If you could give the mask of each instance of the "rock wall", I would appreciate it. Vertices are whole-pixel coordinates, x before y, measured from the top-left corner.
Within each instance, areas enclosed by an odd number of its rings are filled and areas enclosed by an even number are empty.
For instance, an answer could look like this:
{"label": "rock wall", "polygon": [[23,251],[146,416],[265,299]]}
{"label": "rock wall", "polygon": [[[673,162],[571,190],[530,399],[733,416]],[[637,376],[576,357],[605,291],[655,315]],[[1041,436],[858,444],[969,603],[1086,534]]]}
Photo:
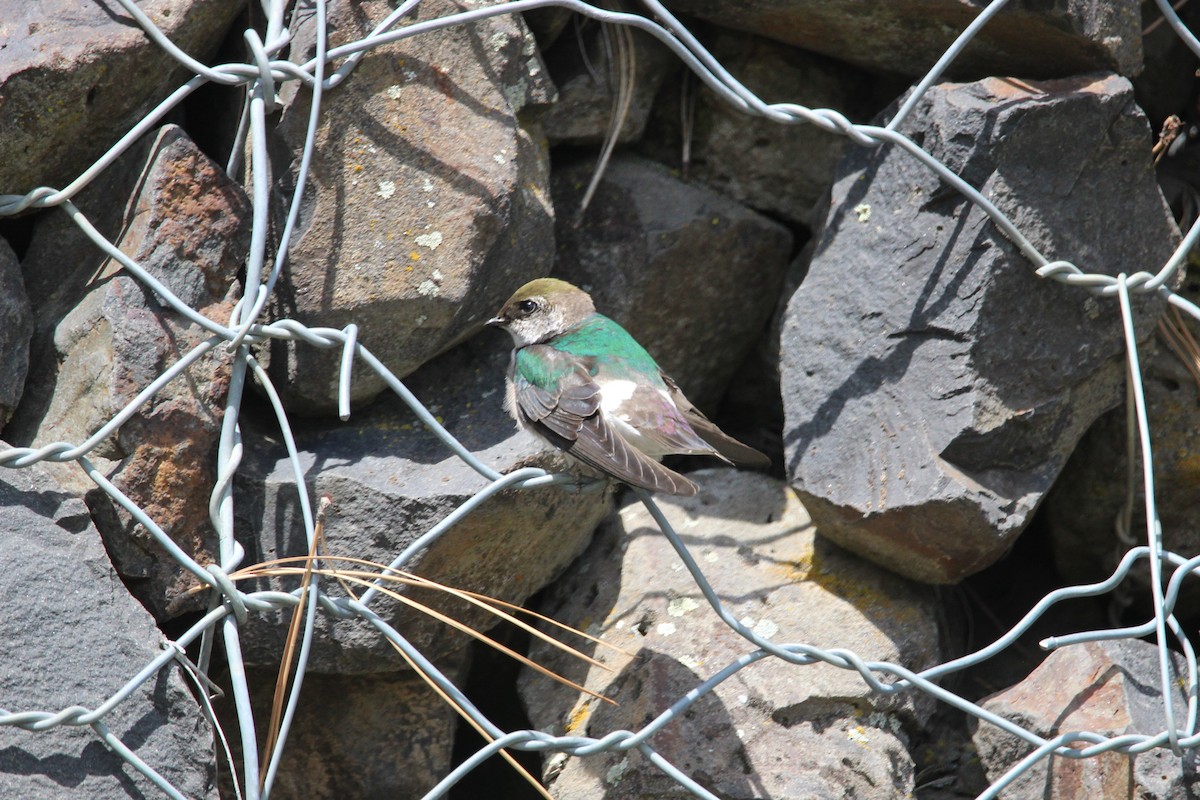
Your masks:
{"label": "rock wall", "polygon": [[[372,369],[354,365],[349,420],[337,419],[341,351],[280,334],[251,336],[250,350],[270,382],[229,405],[246,364],[211,337],[260,286],[245,286],[252,252],[283,263],[261,318],[334,330],[357,324],[359,341],[488,469],[571,470],[571,463],[513,424],[503,407],[508,338],[482,325],[519,284],[548,274],[574,282],[640,340],[706,415],[773,457],[769,475],[671,461],[702,485],[698,497],[665,506],[723,603],[755,636],[834,649],[919,672],[986,644],[968,635],[976,616],[1012,625],[1046,590],[1107,575],[1138,531],[1111,532],[1124,500],[1124,344],[1116,301],[1037,277],[1028,258],[980,210],[897,145],[862,147],[814,125],[784,124],[734,109],[657,40],[547,7],[387,42],[331,65],[355,68],[324,93],[302,202],[286,252],[277,251],[303,160],[313,93],[282,70],[267,105],[266,176],[252,174],[252,150],[235,136],[243,89],[206,85],[94,175],[85,170],[190,75],[114,3],[42,2],[0,16],[0,206],[39,187],[71,188],[71,202],[112,248],[99,248],[62,205],[0,217],[0,437],[7,446],[49,449],[91,441],[87,459],[0,473],[0,514],[13,542],[0,597],[60,596],[34,612],[5,608],[22,655],[71,691],[58,693],[23,678],[0,714],[92,701],[74,690],[121,682],[154,656],[155,624],[177,637],[210,606],[179,554],[206,566],[221,559],[212,501],[221,432],[239,412],[232,512],[244,566],[308,552],[296,482],[336,503],[326,522],[327,552],[386,563],[489,484],[445,446]],[[1130,2],[1011,2],[923,97],[898,129],[984,195],[1043,253],[1106,276],[1158,269],[1180,241],[1176,220],[1195,215],[1195,56]],[[537,642],[530,656],[620,703],[616,709],[528,670],[498,691],[519,728],[593,737],[645,725],[717,670],[754,649],[709,607],[644,508],[618,486],[574,483],[498,492],[405,566],[423,577],[535,609],[593,634],[591,667]],[[731,677],[649,741],[657,751],[719,797],[946,797],[978,793],[1028,752],[1028,741],[980,724],[970,739],[956,716],[921,692],[877,693],[846,668],[767,661]],[[686,0],[671,5],[735,80],[766,102],[832,109],[854,122],[886,125],[910,89],[982,7],[969,1]],[[424,792],[466,754],[453,717],[370,624],[318,613],[309,687],[274,797],[370,797]],[[1038,669],[1014,646],[978,671],[946,678],[947,688],[1042,737],[1069,725],[1153,736],[1157,654],[1127,643],[1065,647]],[[1166,435],[1153,463],[1171,497],[1162,505],[1170,547],[1194,555],[1196,382],[1179,357],[1151,344],[1164,302],[1139,295],[1133,317],[1148,363],[1152,419]],[[214,749],[177,674],[164,672],[110,716],[114,731],[154,750],[169,779],[192,797],[215,795]],[[102,797],[147,786],[77,730],[59,738],[0,725],[0,782],[6,796],[48,796],[70,784]],[[1195,772],[1161,749],[1031,772],[1021,790],[1056,799],[1119,784],[1122,796],[1192,796]],[[263,24],[256,3],[154,0],[137,6],[189,56],[211,64],[245,60],[245,27]],[[551,753],[533,768],[558,797],[652,798],[679,790],[644,754],[614,750],[582,759]],[[461,684],[477,684],[495,657],[437,617],[388,600],[379,615]],[[260,731],[265,723],[291,613],[253,611],[239,629]],[[363,40],[395,9],[383,0],[330,0],[331,48]],[[286,19],[290,40],[275,56],[301,65],[317,53],[314,9],[300,2]],[[404,596],[483,630],[494,617],[445,594],[409,589]],[[73,625],[93,626],[81,642],[101,671],[54,658]],[[423,24],[475,4],[429,0],[398,24]],[[1156,161],[1151,148],[1167,114],[1185,114],[1176,143]],[[244,591],[293,591],[299,580],[279,574],[240,584]],[[487,790],[505,798],[527,790],[506,770]],[[144,398],[147,386],[195,352],[195,363]],[[172,543],[165,548],[129,509],[143,509]],[[182,306],[127,269],[132,258]],[[1107,599],[1064,621],[1093,624]],[[611,137],[616,150],[598,174],[598,152]],[[270,401],[276,390],[289,426],[282,431]],[[155,732],[136,733],[138,702]],[[998,584],[1021,587],[1019,608]]]}

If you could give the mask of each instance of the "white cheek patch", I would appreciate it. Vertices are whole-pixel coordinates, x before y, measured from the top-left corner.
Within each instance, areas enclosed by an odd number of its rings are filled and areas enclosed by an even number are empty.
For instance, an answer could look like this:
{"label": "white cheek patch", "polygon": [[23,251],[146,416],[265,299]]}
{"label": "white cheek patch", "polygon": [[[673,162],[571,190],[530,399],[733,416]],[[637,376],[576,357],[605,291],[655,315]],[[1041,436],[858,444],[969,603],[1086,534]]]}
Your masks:
{"label": "white cheek patch", "polygon": [[[510,323],[509,330],[516,346],[521,347],[542,343],[565,330],[564,315],[561,309],[553,307],[544,312]],[[531,298],[544,305],[545,299],[540,298]]]}

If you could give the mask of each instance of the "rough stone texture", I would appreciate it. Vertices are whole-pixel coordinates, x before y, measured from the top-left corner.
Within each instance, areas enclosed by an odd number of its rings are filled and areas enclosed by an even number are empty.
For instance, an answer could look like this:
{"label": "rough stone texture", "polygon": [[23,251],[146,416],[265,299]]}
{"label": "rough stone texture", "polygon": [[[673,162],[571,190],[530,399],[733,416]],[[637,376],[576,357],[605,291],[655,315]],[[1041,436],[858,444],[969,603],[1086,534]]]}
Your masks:
{"label": "rough stone texture", "polygon": [[[301,698],[270,797],[281,799],[340,800],[347,798],[420,798],[452,769],[451,757],[458,716],[419,676],[409,670],[386,674],[349,676],[306,674]],[[256,728],[265,739],[276,682],[276,672],[251,670],[247,677],[255,707]],[[467,667],[465,652],[439,660],[438,669],[458,686]]]}
{"label": "rough stone texture", "polygon": [[[1165,729],[1157,647],[1137,639],[1072,645],[1051,653],[1026,680],[985,700],[982,707],[1045,738],[1069,731],[1089,731],[1110,737],[1131,734],[1154,735]],[[1004,792],[1006,797],[1033,797],[1055,800],[1132,797],[1156,800],[1194,798],[1200,786],[1194,751],[1181,760],[1163,747],[1131,757],[1114,751],[1083,760],[1057,757],[1041,761]],[[973,737],[988,778],[993,782],[1033,750],[1033,746],[989,724],[979,723]],[[1177,720],[1186,715],[1186,700],[1181,690],[1172,696]],[[1186,675],[1184,659],[1175,657],[1175,676]],[[1079,742],[1075,747],[1089,747],[1091,742]]]}
{"label": "rough stone texture", "polygon": [[[855,0],[681,0],[671,3],[672,12],[693,14],[722,26],[748,31],[867,68],[916,76],[926,73],[987,4],[976,0],[889,0],[880,3]],[[1131,77],[1142,69],[1140,5],[1132,0],[1098,4],[1084,0],[1046,3],[1035,0],[1017,0],[986,24],[951,67],[950,76],[964,81],[991,75],[1015,75],[1027,78],[1063,77],[1093,70],[1112,70]]]}
{"label": "rough stone texture", "polygon": [[[343,327],[352,322],[360,327],[360,341],[400,377],[476,331],[517,286],[549,272],[553,251],[553,219],[548,190],[548,161],[543,140],[517,117],[532,104],[547,102],[552,90],[544,76],[531,35],[517,16],[500,16],[469,26],[456,26],[371,50],[346,82],[325,97],[304,207],[273,312],[313,326]],[[271,374],[294,408],[313,411],[336,408],[339,351],[275,342],[270,352]],[[309,94],[292,83],[280,91],[285,105],[270,144],[277,182],[275,201],[289,200],[309,117]],[[392,11],[391,4],[377,0],[344,0],[330,5],[331,46],[359,38]],[[370,370],[358,369],[351,389],[355,399],[369,399],[386,385]],[[295,24],[294,52],[311,52],[312,27],[309,19]],[[416,16],[425,20],[451,12],[450,2],[422,3]]]}
{"label": "rough stone texture", "polygon": [[[110,564],[84,504],[67,492],[39,467],[0,471],[0,589],[0,636],[5,653],[0,672],[3,714],[36,711],[55,713],[75,704],[94,710],[161,653],[162,636],[147,613],[128,595]],[[106,747],[90,727],[63,726],[37,733],[0,725],[0,796],[15,798],[138,798],[162,796],[159,790]],[[119,739],[189,798],[216,798],[211,732],[176,667],[167,667],[145,683],[103,718],[105,723]]]}
{"label": "rough stone texture", "polygon": [[[0,142],[0,194],[22,194],[42,185],[63,186],[89,165],[190,75],[166,52],[151,40],[114,0],[79,3],[75,0],[43,0],[34,3],[6,2],[0,23]],[[143,0],[137,6],[179,47],[202,62],[214,51],[245,0]]]}
{"label": "rough stone texture", "polygon": [[614,157],[582,221],[576,226],[577,210],[593,166],[586,163],[556,172],[553,194],[558,212],[559,249],[554,274],[591,292],[598,309],[626,327],[648,350],[698,407],[710,411],[762,332],[778,299],[791,248],[791,236],[782,226],[712,191],[680,181],[662,166],[636,157]]}
{"label": "rough stone texture", "polygon": [[[5,431],[14,443],[40,445],[57,441],[81,443],[102,427],[162,373],[210,335],[162,303],[116,262],[105,257],[64,214],[50,213],[39,219],[23,267],[35,316],[31,377],[20,407]],[[117,162],[75,200],[95,227],[199,314],[223,323],[229,319],[237,274],[249,243],[250,208],[244,193],[175,126],[166,126]],[[116,485],[154,519],[187,552],[203,562],[216,546],[207,508],[213,477],[213,457],[229,380],[229,357],[218,348],[160,391],[89,456]],[[172,605],[195,581],[122,511],[120,515],[75,464],[47,466],[72,492],[97,491],[89,498],[114,563],[140,600],[160,618],[204,606],[202,596]]]}
{"label": "rough stone texture", "polygon": [[[301,464],[313,496],[329,494],[337,505],[326,527],[330,553],[390,563],[403,549],[487,485],[487,480],[461,461],[396,400],[389,397],[354,415],[349,424],[312,424],[296,432]],[[611,493],[602,483],[575,494],[574,487],[553,486],[517,492],[510,490],[488,499],[408,565],[408,570],[448,585],[519,603],[541,588],[577,556],[611,507]],[[565,460],[531,434],[516,431],[502,404],[509,339],[494,330],[430,363],[406,384],[436,414],[444,414],[446,427],[483,463],[504,473],[526,465],[560,471]],[[238,521],[247,533],[247,563],[307,553],[291,468],[281,447],[248,435],[247,456],[237,480]],[[372,625],[318,616],[318,633],[310,669],[319,672],[375,672],[396,670],[397,656]],[[428,654],[436,655],[461,647],[465,639],[440,623],[411,610],[392,611],[391,601],[381,597],[380,611],[402,634]],[[287,617],[267,614],[252,616],[243,647],[248,664],[265,667],[277,663]],[[495,619],[458,601],[425,592],[412,595],[472,625],[487,627]]]}
{"label": "rough stone texture", "polygon": [[621,46],[627,47],[633,66],[633,74],[629,77],[631,98],[628,112],[620,131],[619,143],[635,142],[642,137],[655,98],[663,83],[680,70],[681,62],[666,46],[646,33],[631,28],[629,44],[623,45],[619,30],[611,29],[607,34],[602,26],[588,26],[583,40],[573,35],[564,36],[546,56],[547,67],[558,89],[558,101],[547,109],[540,121],[551,144],[598,144],[605,140],[611,125],[618,88],[608,54]]}
{"label": "rough stone texture", "polygon": [[[938,662],[939,644],[932,593],[851,556],[817,536],[795,494],[780,481],[752,473],[715,468],[690,474],[702,487],[697,498],[661,498],[660,506],[733,616],[772,642],[848,648],[867,660],[897,662],[917,671]],[[645,508],[634,500],[601,528],[589,549],[547,594],[539,611],[597,636],[613,648],[582,646],[612,671],[591,667],[535,641],[530,654],[533,659],[620,703],[616,708],[525,670],[519,687],[534,727],[555,733],[599,737],[618,729],[637,730],[714,673],[755,648],[718,619]],[[770,658],[738,672],[648,741],[666,758],[722,798],[779,797],[909,797],[914,785],[905,729],[928,720],[933,700],[917,693],[875,696],[856,674],[826,665],[794,666]],[[556,799],[669,797],[677,786],[634,752],[580,758],[550,757],[545,772]]]}
{"label": "rough stone texture", "polygon": [[29,302],[17,258],[6,241],[0,237],[0,431],[11,416],[22,394],[29,363],[29,349],[33,325]]}
{"label": "rough stone texture", "polygon": [[[840,167],[830,215],[803,284],[790,300],[781,334],[787,472],[824,536],[878,563],[921,581],[951,583],[996,561],[1019,534],[1089,424],[1123,397],[1123,344],[1118,305],[1036,277],[1033,268],[976,208],[897,147],[852,152]],[[1064,258],[1104,274],[1165,262],[1179,236],[1155,183],[1149,156],[1147,125],[1124,78],[1089,76],[1034,84],[1000,79],[936,86],[905,127],[925,148],[989,197],[1048,258]],[[1148,336],[1159,305],[1140,299],[1137,321],[1141,337]]]}
{"label": "rough stone texture", "polygon": [[[684,177],[700,182],[748,206],[809,227],[822,223],[835,167],[848,143],[844,137],[822,131],[811,125],[785,125],[737,111],[706,88],[699,88],[693,79],[690,92],[696,95],[690,161]],[[771,40],[721,29],[707,43],[712,54],[742,83],[767,103],[788,102],[815,108],[832,108],[856,123],[871,119],[904,89],[892,81]],[[664,92],[655,111],[651,132],[639,149],[658,160],[672,165],[681,163],[680,80]]]}

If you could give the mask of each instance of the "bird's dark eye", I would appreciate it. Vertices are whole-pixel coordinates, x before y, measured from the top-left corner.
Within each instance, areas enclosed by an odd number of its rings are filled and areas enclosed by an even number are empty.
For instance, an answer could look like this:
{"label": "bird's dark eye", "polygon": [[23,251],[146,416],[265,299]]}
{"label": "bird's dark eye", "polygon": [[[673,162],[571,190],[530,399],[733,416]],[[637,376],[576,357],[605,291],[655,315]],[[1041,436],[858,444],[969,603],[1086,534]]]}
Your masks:
{"label": "bird's dark eye", "polygon": [[518,308],[522,313],[527,315],[533,313],[537,307],[537,303],[533,300],[528,299],[518,302]]}

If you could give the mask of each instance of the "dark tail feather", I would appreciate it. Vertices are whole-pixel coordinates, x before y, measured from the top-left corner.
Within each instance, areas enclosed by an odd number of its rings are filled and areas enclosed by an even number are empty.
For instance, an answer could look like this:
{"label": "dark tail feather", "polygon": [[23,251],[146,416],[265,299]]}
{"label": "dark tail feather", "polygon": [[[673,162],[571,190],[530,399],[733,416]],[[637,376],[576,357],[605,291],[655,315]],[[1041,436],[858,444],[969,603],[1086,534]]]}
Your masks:
{"label": "dark tail feather", "polygon": [[768,468],[771,464],[770,458],[759,451],[727,435],[714,424],[687,399],[673,379],[660,370],[660,375],[666,384],[672,399],[687,421],[698,435],[718,452],[722,458],[732,463],[744,465],[753,468]]}
{"label": "dark tail feather", "polygon": [[768,468],[771,464],[769,457],[757,450],[727,435],[696,410],[691,409],[686,418],[698,435],[714,448],[726,459],[734,463],[753,468]]}

